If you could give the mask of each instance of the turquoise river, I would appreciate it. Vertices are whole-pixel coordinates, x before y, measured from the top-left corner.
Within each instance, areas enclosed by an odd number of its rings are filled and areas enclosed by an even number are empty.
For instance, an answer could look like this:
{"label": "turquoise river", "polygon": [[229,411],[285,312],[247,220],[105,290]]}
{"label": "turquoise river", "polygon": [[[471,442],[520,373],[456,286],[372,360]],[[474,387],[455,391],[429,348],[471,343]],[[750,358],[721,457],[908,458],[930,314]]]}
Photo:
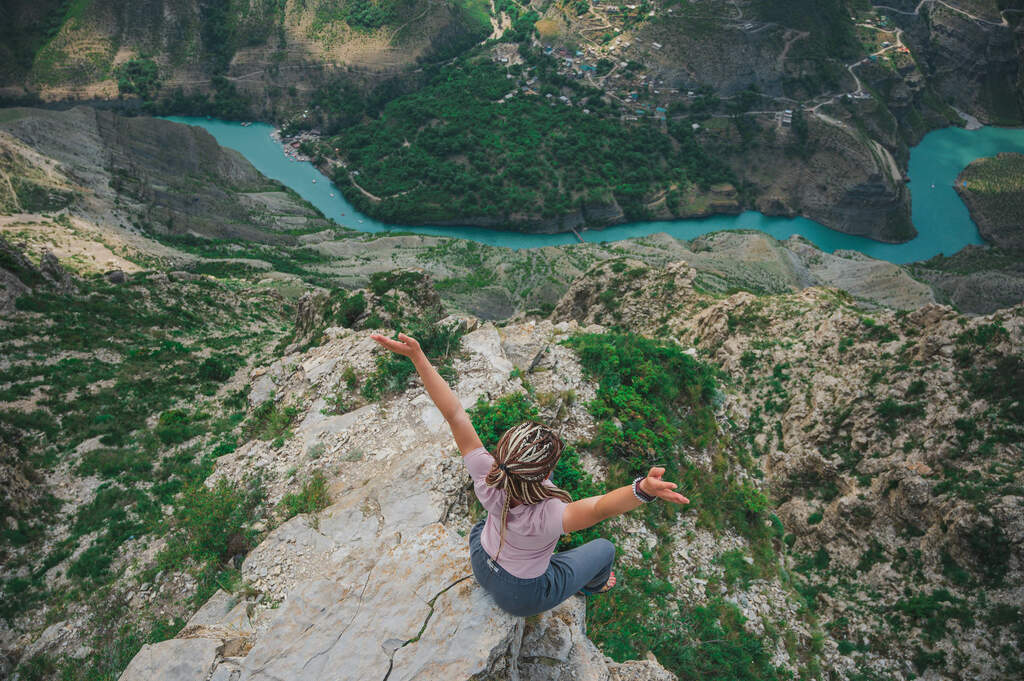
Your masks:
{"label": "turquoise river", "polygon": [[[875,258],[900,263],[924,260],[939,254],[951,255],[967,245],[983,243],[966,208],[953,187],[957,176],[970,161],[1002,152],[1024,152],[1024,129],[986,127],[975,130],[948,128],[931,132],[911,152],[908,171],[912,196],[912,220],[920,235],[904,244],[886,244],[837,232],[805,218],[768,217],[752,211],[733,216],[714,216],[708,218],[630,223],[582,233],[583,239],[597,243],[663,232],[685,241],[713,231],[736,229],[757,229],[781,240],[798,233],[829,253],[839,249],[856,250]],[[210,132],[221,145],[238,150],[262,173],[285,184],[341,225],[363,232],[403,231],[468,239],[487,244],[518,249],[574,243],[578,240],[571,234],[525,234],[473,227],[406,226],[381,223],[355,211],[333,184],[310,163],[290,160],[284,153],[280,143],[271,138],[272,126],[258,122],[244,127],[240,123],[193,117],[167,117],[173,121],[199,126]]]}

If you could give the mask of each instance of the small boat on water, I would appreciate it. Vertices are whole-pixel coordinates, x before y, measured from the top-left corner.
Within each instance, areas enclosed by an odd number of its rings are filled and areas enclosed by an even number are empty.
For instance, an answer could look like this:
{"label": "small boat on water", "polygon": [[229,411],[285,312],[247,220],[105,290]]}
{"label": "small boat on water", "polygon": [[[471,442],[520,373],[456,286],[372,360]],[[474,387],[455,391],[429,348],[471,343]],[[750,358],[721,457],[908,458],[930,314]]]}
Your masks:
{"label": "small boat on water", "polygon": [[332,197],[334,197],[334,193],[332,191],[330,194],[330,197],[334,198]]}
{"label": "small boat on water", "polygon": [[314,185],[317,181],[316,179],[312,179],[312,183],[314,183]]}

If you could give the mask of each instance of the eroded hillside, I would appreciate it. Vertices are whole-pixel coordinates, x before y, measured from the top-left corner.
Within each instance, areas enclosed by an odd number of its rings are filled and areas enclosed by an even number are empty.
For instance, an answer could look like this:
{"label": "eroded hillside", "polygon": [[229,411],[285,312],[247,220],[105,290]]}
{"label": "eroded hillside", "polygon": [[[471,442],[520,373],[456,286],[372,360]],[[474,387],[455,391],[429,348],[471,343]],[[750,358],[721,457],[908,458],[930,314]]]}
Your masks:
{"label": "eroded hillside", "polygon": [[[55,530],[27,532],[24,548],[12,547],[5,590],[32,581],[16,623],[25,636],[7,650],[20,654],[24,674],[94,666],[115,675],[143,642],[180,637],[149,649],[132,667],[160,669],[162,655],[189,650],[200,669],[288,675],[308,664],[338,657],[360,640],[366,669],[392,669],[395,677],[442,678],[450,650],[479,650],[457,656],[463,671],[540,678],[545,667],[576,664],[588,643],[571,654],[497,619],[466,575],[464,533],[479,514],[444,424],[404,359],[383,356],[365,330],[398,328],[420,335],[429,354],[453,383],[487,444],[520,418],[538,418],[556,426],[570,445],[555,480],[578,497],[618,484],[653,463],[666,463],[693,503],[683,510],[654,505],[600,528],[617,543],[620,586],[587,606],[587,635],[619,662],[652,651],[661,665],[684,678],[778,679],[827,674],[847,679],[1007,678],[1021,669],[1019,598],[1024,534],[1020,459],[1022,319],[1019,307],[972,320],[933,304],[910,312],[863,308],[840,290],[816,288],[772,295],[709,293],[694,288],[700,275],[684,261],[656,267],[620,258],[597,264],[572,284],[550,317],[497,325],[447,313],[427,277],[411,270],[377,274],[363,290],[308,294],[298,303],[294,331],[257,367],[238,372],[205,403],[173,406],[125,433],[116,448],[79,451],[54,440],[54,458],[33,463],[39,480],[96,490],[109,506],[74,496],[52,512]],[[84,551],[55,555],[41,574],[19,558],[119,509],[127,513],[121,547],[98,577],[83,574]],[[45,433],[52,402],[40,401],[37,417],[18,421],[19,437],[56,437]],[[106,585],[79,605],[58,597],[87,577]],[[129,454],[143,441],[157,446],[162,464],[153,469]],[[170,494],[150,525],[135,519],[161,491]],[[368,594],[373,607],[351,620],[344,616],[355,593]],[[392,603],[420,602],[400,588],[413,589],[431,608],[399,615]],[[39,291],[20,297],[21,315],[39,315]],[[405,587],[386,576],[413,561],[419,566]],[[130,613],[132,625],[118,630],[99,625]],[[336,640],[339,618],[355,623],[343,641]],[[183,627],[197,605],[218,588],[223,590]],[[566,537],[567,546],[595,535]]]}

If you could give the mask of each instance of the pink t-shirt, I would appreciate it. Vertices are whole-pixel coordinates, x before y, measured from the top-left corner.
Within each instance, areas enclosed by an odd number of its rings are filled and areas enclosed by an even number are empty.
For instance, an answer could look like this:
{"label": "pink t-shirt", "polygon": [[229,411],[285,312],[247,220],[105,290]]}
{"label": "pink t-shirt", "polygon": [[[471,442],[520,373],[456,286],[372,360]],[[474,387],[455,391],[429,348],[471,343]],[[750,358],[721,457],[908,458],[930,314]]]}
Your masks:
{"label": "pink t-shirt", "polygon": [[[547,569],[552,554],[562,532],[562,519],[567,504],[559,499],[547,499],[539,503],[517,506],[508,510],[503,544],[498,562],[500,566],[516,577],[527,579],[542,575]],[[464,461],[473,481],[476,495],[489,514],[481,535],[481,543],[487,554],[493,558],[498,551],[502,509],[505,499],[504,491],[486,484],[485,479],[494,462],[493,457],[482,447],[464,454]],[[546,480],[543,484],[554,485]]]}

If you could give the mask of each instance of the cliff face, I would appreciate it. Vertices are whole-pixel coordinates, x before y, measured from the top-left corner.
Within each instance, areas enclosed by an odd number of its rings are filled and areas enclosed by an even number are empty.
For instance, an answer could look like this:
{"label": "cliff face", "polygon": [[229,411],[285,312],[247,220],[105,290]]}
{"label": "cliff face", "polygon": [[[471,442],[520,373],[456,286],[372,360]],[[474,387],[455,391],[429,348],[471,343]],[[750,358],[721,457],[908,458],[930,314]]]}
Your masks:
{"label": "cliff face", "polygon": [[760,134],[752,144],[741,145],[735,137],[711,141],[712,145],[721,145],[734,171],[743,181],[750,183],[756,209],[769,215],[805,216],[838,231],[888,242],[902,242],[913,238],[917,233],[910,221],[910,197],[895,160],[889,150],[858,132],[849,124],[824,114],[809,115],[807,139],[799,152],[794,150],[796,134],[792,128],[778,127],[774,121],[761,125]]}
{"label": "cliff face", "polygon": [[55,205],[53,196],[39,206],[8,201],[6,208],[13,213],[70,206],[70,213],[98,222],[174,236],[191,235],[275,243],[297,243],[296,237],[279,232],[303,227],[314,231],[328,225],[316,211],[287,193],[279,184],[266,179],[236,151],[220,147],[210,134],[201,129],[153,118],[125,118],[106,111],[80,107],[62,112],[14,108],[0,127],[0,144],[12,158],[33,159],[19,163],[46,177],[62,200]]}
{"label": "cliff face", "polygon": [[15,97],[27,92],[48,100],[110,100],[119,97],[119,68],[136,60],[153,63],[159,73],[160,88],[166,95],[181,88],[185,93],[216,93],[216,76],[226,77],[251,113],[271,117],[278,106],[288,110],[304,102],[309,93],[334,78],[370,89],[377,83],[424,60],[443,58],[484,38],[491,27],[486,20],[458,5],[412,2],[389,5],[386,12],[347,22],[350,4],[357,13],[361,8],[358,2],[323,8],[310,2],[263,0],[227,5],[207,1],[119,0],[77,6],[69,13],[67,3],[15,1],[4,7],[5,24],[11,25],[11,40],[6,42],[6,68],[0,69],[0,93]]}
{"label": "cliff face", "polygon": [[[272,499],[280,498],[290,485],[278,472],[293,467],[299,479],[312,470],[332,471],[328,488],[335,502],[318,513],[297,515],[275,529],[245,557],[241,570],[250,595],[232,597],[220,591],[191,617],[175,639],[143,648],[120,678],[124,681],[144,680],[187,664],[183,678],[291,679],[308,674],[311,678],[366,679],[568,679],[670,681],[676,677],[649,659],[618,664],[605,657],[585,635],[583,598],[575,598],[539,618],[514,618],[500,611],[474,581],[469,563],[467,532],[472,522],[464,469],[445,422],[422,389],[337,414],[328,401],[348,369],[363,377],[373,372],[375,351],[368,334],[333,327],[323,344],[255,371],[250,399],[255,405],[267,398],[299,408],[291,435],[280,449],[255,439],[219,460],[213,478],[241,479],[260,470]],[[457,364],[457,392],[468,407],[479,397],[502,394],[517,386],[510,372],[531,354],[575,330],[577,325],[544,326],[501,333],[489,324],[462,337],[463,357]],[[581,396],[589,393],[568,349],[555,347],[546,362],[561,367],[547,382],[558,388],[579,387]],[[562,424],[567,432],[577,432],[587,415],[575,412]]]}
{"label": "cliff face", "polygon": [[920,16],[893,13],[894,20],[908,28],[907,40],[920,60],[929,82],[942,98],[986,123],[1017,126],[1024,118],[1024,102],[1021,98],[1021,85],[1024,74],[1024,44],[1019,27],[1021,14],[1015,11],[1001,12],[991,5],[973,3],[967,9],[955,8],[940,2],[931,2],[921,7]]}

